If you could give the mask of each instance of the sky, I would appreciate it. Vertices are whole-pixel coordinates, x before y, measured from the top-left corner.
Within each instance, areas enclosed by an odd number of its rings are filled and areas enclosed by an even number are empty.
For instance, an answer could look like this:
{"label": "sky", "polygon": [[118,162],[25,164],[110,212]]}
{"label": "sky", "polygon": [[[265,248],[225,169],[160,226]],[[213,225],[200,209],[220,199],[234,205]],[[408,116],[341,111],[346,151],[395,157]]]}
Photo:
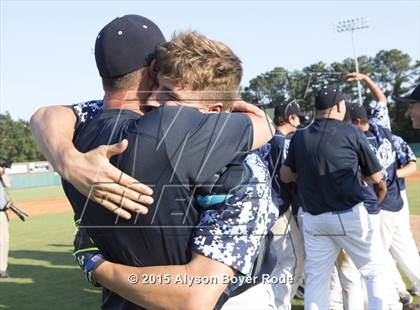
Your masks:
{"label": "sky", "polygon": [[355,32],[356,53],[373,56],[380,50],[396,48],[408,53],[413,60],[420,60],[420,0],[400,1],[370,1],[364,0],[342,1],[304,1],[300,0],[290,1],[198,1],[51,1],[16,1],[0,0],[0,112],[8,111],[15,119],[20,118],[28,120],[38,107],[47,105],[68,104],[101,98],[103,94],[101,83],[96,69],[93,51],[96,36],[102,27],[116,17],[128,14],[140,14],[154,21],[169,40],[174,31],[196,30],[211,38],[228,44],[241,59],[244,67],[243,87],[247,85],[249,80],[278,66],[293,70],[321,61],[328,63],[353,56],[350,33],[337,33],[334,26],[339,20],[361,17],[369,17],[370,27]]}

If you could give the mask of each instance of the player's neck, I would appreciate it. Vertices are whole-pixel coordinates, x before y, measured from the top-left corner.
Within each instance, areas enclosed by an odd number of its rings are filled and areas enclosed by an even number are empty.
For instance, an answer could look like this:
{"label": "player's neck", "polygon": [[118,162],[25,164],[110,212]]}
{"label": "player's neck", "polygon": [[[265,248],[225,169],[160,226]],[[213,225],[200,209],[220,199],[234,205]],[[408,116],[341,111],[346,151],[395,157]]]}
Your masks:
{"label": "player's neck", "polygon": [[369,130],[369,123],[365,122],[367,123],[362,124],[360,127],[360,129],[364,132],[370,131]]}
{"label": "player's neck", "polygon": [[285,124],[287,125],[277,126],[276,127],[276,131],[281,133],[282,135],[287,136],[292,133],[297,129],[295,128],[290,125]]}
{"label": "player's neck", "polygon": [[105,92],[104,99],[103,97],[104,102],[103,109],[122,109],[132,111],[139,114],[143,115],[143,113],[140,109],[141,100],[137,96],[133,96],[133,92],[125,91],[117,91],[113,92]]}

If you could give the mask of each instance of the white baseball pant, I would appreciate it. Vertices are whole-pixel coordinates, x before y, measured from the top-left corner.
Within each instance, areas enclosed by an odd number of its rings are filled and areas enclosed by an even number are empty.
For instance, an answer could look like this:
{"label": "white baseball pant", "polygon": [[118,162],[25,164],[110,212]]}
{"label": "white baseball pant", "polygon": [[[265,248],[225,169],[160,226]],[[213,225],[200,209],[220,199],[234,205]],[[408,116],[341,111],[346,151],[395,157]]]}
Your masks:
{"label": "white baseball pant", "polygon": [[303,221],[305,253],[306,253],[305,268],[306,285],[305,290],[305,309],[315,310],[320,309],[330,309],[330,291],[329,287],[332,270],[340,250],[342,248],[346,251],[360,271],[365,281],[368,294],[368,309],[388,309],[388,302],[384,286],[385,280],[383,275],[385,270],[382,261],[382,250],[379,231],[373,227],[362,201],[346,212],[337,214],[332,212],[326,212],[319,215],[304,214]]}
{"label": "white baseball pant", "polygon": [[[398,265],[416,288],[420,291],[420,257],[411,230],[409,216],[409,209],[407,197],[405,190],[400,192],[404,202],[403,208],[397,212],[391,212],[383,210],[380,212],[381,218],[381,232],[384,245],[390,251],[392,256],[396,261]],[[406,290],[404,282],[402,280],[394,261],[388,259],[388,270],[392,270],[395,285],[400,292]]]}
{"label": "white baseball pant", "polygon": [[285,276],[293,280],[293,283],[273,283],[271,287],[275,297],[276,309],[291,309],[291,302],[296,292],[297,288],[303,277],[303,263],[304,256],[303,241],[301,233],[294,217],[290,209],[280,217],[273,227],[272,231],[274,235],[270,250],[277,255],[276,265],[272,273],[272,275],[276,277]]}
{"label": "white baseball pant", "polygon": [[343,309],[347,310],[358,309],[364,309],[364,305],[365,295],[363,289],[361,275],[357,268],[353,262],[347,254],[343,251],[341,251],[337,259],[336,263],[337,275],[340,283],[337,283],[342,290],[342,299]]}

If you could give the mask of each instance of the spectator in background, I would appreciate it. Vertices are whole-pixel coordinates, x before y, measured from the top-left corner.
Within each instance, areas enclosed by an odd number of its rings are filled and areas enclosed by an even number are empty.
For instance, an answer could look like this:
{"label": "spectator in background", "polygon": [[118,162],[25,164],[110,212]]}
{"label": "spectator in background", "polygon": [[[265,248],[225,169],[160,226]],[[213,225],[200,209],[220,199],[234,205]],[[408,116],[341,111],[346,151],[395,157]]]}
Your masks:
{"label": "spectator in background", "polygon": [[8,218],[6,213],[4,209],[6,202],[4,191],[4,187],[10,187],[11,185],[9,178],[6,176],[5,172],[6,172],[4,167],[0,167],[0,278],[8,278],[9,276],[6,271],[7,269],[7,265],[9,246],[9,235]]}

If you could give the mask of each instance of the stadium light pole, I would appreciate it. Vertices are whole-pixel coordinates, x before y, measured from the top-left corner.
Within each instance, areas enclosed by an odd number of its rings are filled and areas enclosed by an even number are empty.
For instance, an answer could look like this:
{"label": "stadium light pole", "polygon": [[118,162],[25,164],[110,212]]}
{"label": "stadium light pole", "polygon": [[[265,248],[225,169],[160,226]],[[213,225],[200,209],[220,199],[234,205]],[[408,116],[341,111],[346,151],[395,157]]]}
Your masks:
{"label": "stadium light pole", "polygon": [[[357,73],[359,73],[359,67],[358,60],[356,52],[354,36],[354,32],[355,30],[364,29],[369,27],[369,21],[367,17],[361,17],[363,18],[358,18],[339,21],[336,26],[336,29],[338,33],[351,31],[352,45],[354,61],[355,61],[355,68]],[[357,81],[358,90],[359,104],[362,105],[362,98],[361,85],[360,81]]]}

